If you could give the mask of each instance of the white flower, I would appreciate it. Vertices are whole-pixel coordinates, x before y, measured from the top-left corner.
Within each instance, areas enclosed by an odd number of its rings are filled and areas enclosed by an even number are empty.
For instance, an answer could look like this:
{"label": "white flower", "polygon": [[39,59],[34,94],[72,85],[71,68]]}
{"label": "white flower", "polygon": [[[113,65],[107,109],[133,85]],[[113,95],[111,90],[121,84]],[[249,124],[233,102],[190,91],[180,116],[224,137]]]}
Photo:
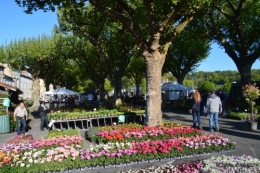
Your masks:
{"label": "white flower", "polygon": [[23,163],[21,163],[20,166],[23,167],[26,165]]}
{"label": "white flower", "polygon": [[32,163],[34,161],[31,159],[29,159],[29,162]]}

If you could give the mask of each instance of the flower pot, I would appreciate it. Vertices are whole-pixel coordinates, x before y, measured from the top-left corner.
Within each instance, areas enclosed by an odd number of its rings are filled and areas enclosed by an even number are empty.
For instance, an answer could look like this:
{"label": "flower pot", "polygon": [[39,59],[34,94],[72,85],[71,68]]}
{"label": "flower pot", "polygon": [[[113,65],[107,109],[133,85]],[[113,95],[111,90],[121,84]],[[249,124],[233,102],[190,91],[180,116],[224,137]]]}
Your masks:
{"label": "flower pot", "polygon": [[132,162],[127,162],[126,165],[132,165],[137,164],[137,161],[130,161]]}
{"label": "flower pot", "polygon": [[258,122],[249,122],[250,124],[250,130],[254,131],[258,130],[257,129]]}
{"label": "flower pot", "polygon": [[231,149],[227,150],[227,152],[233,152],[237,150],[234,149]]}
{"label": "flower pot", "polygon": [[148,163],[150,161],[146,160],[142,160],[138,161],[138,164]]}
{"label": "flower pot", "polygon": [[186,158],[190,158],[192,156],[188,155],[183,155],[182,154],[181,159]]}
{"label": "flower pot", "polygon": [[115,167],[121,167],[126,166],[126,163],[118,163],[120,164],[115,164]]}
{"label": "flower pot", "polygon": [[201,155],[198,154],[194,154],[190,157],[199,157]]}
{"label": "flower pot", "polygon": [[206,156],[210,154],[206,152],[205,152],[204,153],[200,153],[200,156]]}
{"label": "flower pot", "polygon": [[149,161],[150,163],[155,162],[159,162],[161,160],[157,159],[150,159]]}
{"label": "flower pot", "polygon": [[227,150],[220,150],[217,152],[222,153],[227,153]]}
{"label": "flower pot", "polygon": [[87,170],[91,170],[93,168],[89,166],[85,166],[87,167],[82,167],[81,169],[82,171]]}
{"label": "flower pot", "polygon": [[69,172],[81,171],[81,168],[71,168],[73,169],[69,169]]}
{"label": "flower pot", "polygon": [[104,168],[111,168],[116,166],[113,164],[107,164],[109,165],[104,165]]}
{"label": "flower pot", "polygon": [[160,159],[160,161],[167,161],[171,160],[171,157],[167,157]]}
{"label": "flower pot", "polygon": [[213,151],[209,154],[219,154],[219,152],[217,151]]}
{"label": "flower pot", "polygon": [[102,165],[96,165],[95,167],[94,165],[92,169],[100,169],[105,167]]}

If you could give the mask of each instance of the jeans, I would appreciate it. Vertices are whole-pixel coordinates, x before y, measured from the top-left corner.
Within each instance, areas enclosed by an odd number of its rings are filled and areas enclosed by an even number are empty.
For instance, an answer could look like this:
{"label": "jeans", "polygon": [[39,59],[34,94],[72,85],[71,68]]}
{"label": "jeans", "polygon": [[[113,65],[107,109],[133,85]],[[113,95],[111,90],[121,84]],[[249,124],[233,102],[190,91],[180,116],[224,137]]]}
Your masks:
{"label": "jeans", "polygon": [[45,115],[41,115],[41,125],[40,126],[41,130],[44,130],[44,123],[46,123],[46,127],[50,128],[48,126],[48,117]]}
{"label": "jeans", "polygon": [[219,127],[218,118],[218,112],[209,112],[209,121],[210,131],[213,131],[213,119],[215,123],[215,127]]}
{"label": "jeans", "polygon": [[[22,133],[25,133],[26,126],[26,122],[25,118],[23,118],[17,117],[18,126],[17,129],[17,133],[18,135]],[[22,125],[22,131],[20,131],[21,127]]]}
{"label": "jeans", "polygon": [[222,102],[222,111],[221,115],[224,116],[225,116],[225,102]]}
{"label": "jeans", "polygon": [[198,122],[198,126],[201,126],[200,113],[201,112],[197,112],[193,111],[192,113],[193,117],[193,128],[196,128],[196,120]]}

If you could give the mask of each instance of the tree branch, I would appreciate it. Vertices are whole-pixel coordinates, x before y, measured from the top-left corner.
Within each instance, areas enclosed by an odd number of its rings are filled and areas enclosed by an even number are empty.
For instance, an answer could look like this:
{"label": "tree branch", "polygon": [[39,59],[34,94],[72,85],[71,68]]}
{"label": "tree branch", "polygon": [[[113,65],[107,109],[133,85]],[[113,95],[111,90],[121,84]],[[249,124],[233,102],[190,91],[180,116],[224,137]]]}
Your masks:
{"label": "tree branch", "polygon": [[169,38],[167,38],[165,43],[167,44],[171,42],[171,40],[173,40],[177,35],[178,34],[183,30],[192,19],[196,13],[201,7],[202,6],[199,6],[192,8],[188,13],[175,28],[172,32],[168,37]]}
{"label": "tree branch", "polygon": [[156,17],[155,15],[155,11],[153,7],[152,6],[153,2],[154,4],[154,0],[144,0],[144,3],[146,7],[148,20],[149,22],[149,26],[152,31],[153,28],[155,23],[157,23]]}
{"label": "tree branch", "polygon": [[102,5],[100,0],[89,0],[90,3],[98,9],[98,10],[112,18],[112,19],[120,21],[129,31],[130,32],[134,35],[135,35],[135,41],[138,45],[140,47],[144,46],[143,45],[143,44],[147,44],[145,40],[138,24],[134,19],[135,18],[131,19],[125,16],[125,15],[106,7]]}

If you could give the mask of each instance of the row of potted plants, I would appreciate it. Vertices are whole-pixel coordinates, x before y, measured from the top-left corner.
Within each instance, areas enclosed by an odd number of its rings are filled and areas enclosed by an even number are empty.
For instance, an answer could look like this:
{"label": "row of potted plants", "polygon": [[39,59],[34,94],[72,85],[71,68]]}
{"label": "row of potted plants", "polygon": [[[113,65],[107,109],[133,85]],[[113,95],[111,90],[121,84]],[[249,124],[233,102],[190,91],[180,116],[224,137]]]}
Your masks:
{"label": "row of potted plants", "polygon": [[[187,139],[190,142],[184,145],[182,138],[178,139],[174,139],[151,141],[128,143],[110,143],[102,145],[93,146],[88,150],[78,150],[77,148],[70,146],[60,146],[47,149],[42,148],[27,150],[23,152],[19,152],[15,150],[8,152],[1,163],[0,171],[5,171],[8,167],[8,172],[30,172],[53,171],[60,171],[76,169],[90,169],[93,167],[116,166],[128,164],[158,161],[166,159],[197,156],[199,154],[208,154],[214,151],[215,152],[228,151],[235,148],[235,144],[227,140],[227,139],[212,135],[213,136],[205,136]],[[195,144],[191,148],[191,141]]]}
{"label": "row of potted plants", "polygon": [[145,126],[141,128],[124,129],[108,131],[104,131],[98,132],[97,137],[92,137],[92,141],[93,139],[94,138],[100,143],[105,143],[109,141],[111,142],[122,141],[130,141],[128,142],[135,141],[142,141],[149,140],[166,139],[175,138],[180,136],[185,137],[200,135],[201,135],[201,131],[197,129],[191,128],[190,126],[172,127],[170,128],[162,126],[158,127],[151,127]]}
{"label": "row of potted plants", "polygon": [[127,164],[146,161],[162,160],[166,159],[175,158],[181,158],[202,155],[206,155],[213,152],[226,152],[235,149],[236,145],[235,143],[230,142],[227,138],[223,138],[217,135],[205,135],[201,136],[182,138],[162,140],[149,141],[126,143],[113,143],[101,144],[95,147],[92,147],[88,150],[84,150],[80,152],[80,158],[83,160],[89,160],[89,164],[86,166],[97,166],[112,165]]}
{"label": "row of potted plants", "polygon": [[143,126],[139,124],[134,123],[119,125],[111,126],[99,127],[95,127],[89,128],[87,133],[87,137],[90,141],[94,141],[98,143],[114,142],[119,141],[140,141],[162,139],[167,139],[181,136],[185,137],[192,136],[201,135],[201,131],[197,129],[192,128],[189,126],[182,125],[177,123],[173,123],[165,122],[163,126],[153,127]]}
{"label": "row of potted plants", "polygon": [[96,117],[100,117],[115,116],[117,115],[117,110],[102,110],[100,111],[96,111],[84,112],[86,111],[80,112],[55,112],[48,114],[48,118],[51,120],[62,120],[79,119],[92,118]]}
{"label": "row of potted plants", "polygon": [[57,111],[59,112],[53,112],[49,114],[48,115],[49,120],[65,120],[82,119],[88,118],[103,117],[107,117],[121,115],[126,115],[143,114],[144,112],[144,110],[142,110],[131,112],[119,112],[115,109],[113,110],[105,110],[93,111],[85,112],[87,111],[77,112],[63,112]]}
{"label": "row of potted plants", "polygon": [[237,156],[229,156],[221,155],[223,156],[212,157],[208,159],[203,160],[199,160],[180,164],[170,165],[169,164],[158,167],[154,166],[143,169],[137,170],[136,171],[132,170],[123,172],[121,173],[151,173],[151,172],[155,173],[168,172],[181,173],[185,172],[194,173],[206,173],[213,172],[215,173],[232,172],[246,173],[251,172],[260,172],[260,160],[247,155]]}

